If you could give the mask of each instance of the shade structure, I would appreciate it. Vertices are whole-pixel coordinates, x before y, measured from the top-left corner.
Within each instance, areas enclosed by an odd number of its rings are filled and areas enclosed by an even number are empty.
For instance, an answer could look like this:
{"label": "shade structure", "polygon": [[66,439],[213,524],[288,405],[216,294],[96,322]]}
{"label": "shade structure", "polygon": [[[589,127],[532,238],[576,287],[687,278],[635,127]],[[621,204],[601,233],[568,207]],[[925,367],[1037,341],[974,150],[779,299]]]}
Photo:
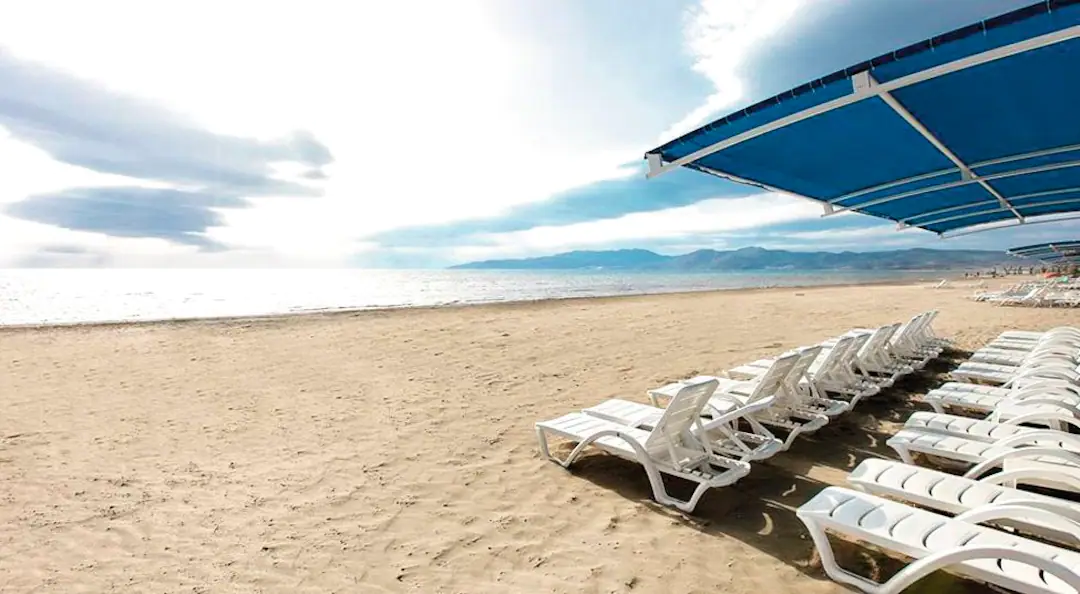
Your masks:
{"label": "shade structure", "polygon": [[1019,257],[1038,259],[1043,262],[1051,264],[1074,263],[1080,262],[1080,240],[1071,240],[1014,247],[1007,250],[1009,254]]}
{"label": "shade structure", "polygon": [[792,194],[822,203],[826,217],[851,210],[894,221],[902,228],[917,227],[945,236],[1004,226],[1080,217],[1080,63],[1080,0],[1047,0],[874,58],[728,115],[646,153],[651,178],[682,166],[735,181]]}

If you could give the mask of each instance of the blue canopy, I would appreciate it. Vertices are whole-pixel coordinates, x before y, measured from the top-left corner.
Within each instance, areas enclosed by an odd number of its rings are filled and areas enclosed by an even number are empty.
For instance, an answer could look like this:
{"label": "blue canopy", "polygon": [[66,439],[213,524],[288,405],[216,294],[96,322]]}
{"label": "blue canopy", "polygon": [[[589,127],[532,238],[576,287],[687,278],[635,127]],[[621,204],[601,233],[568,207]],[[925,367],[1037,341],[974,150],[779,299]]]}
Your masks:
{"label": "blue canopy", "polygon": [[1036,244],[1011,248],[1007,250],[1009,254],[1020,257],[1033,258],[1048,263],[1080,262],[1080,240]]}
{"label": "blue canopy", "polygon": [[1047,0],[904,48],[851,67],[726,116],[648,152],[649,178],[682,166],[736,181],[800,196],[823,204],[826,216],[850,210],[898,222],[900,227],[919,227],[945,236],[970,227],[981,229],[1080,217],[1080,110],[1080,0]]}

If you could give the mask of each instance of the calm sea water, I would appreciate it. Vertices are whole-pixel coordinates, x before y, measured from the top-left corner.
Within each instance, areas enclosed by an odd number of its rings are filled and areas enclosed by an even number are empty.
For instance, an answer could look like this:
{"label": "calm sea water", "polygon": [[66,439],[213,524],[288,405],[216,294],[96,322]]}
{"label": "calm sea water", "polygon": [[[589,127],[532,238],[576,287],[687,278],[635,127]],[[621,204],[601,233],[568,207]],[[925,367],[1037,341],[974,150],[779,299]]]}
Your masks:
{"label": "calm sea water", "polygon": [[240,270],[22,269],[0,271],[0,325],[47,324],[260,315],[340,309],[360,309],[468,304],[560,298],[696,291],[771,286],[805,286],[885,280],[937,279],[943,274],[929,271],[708,273],[661,274],[638,272],[418,271],[360,270]]}

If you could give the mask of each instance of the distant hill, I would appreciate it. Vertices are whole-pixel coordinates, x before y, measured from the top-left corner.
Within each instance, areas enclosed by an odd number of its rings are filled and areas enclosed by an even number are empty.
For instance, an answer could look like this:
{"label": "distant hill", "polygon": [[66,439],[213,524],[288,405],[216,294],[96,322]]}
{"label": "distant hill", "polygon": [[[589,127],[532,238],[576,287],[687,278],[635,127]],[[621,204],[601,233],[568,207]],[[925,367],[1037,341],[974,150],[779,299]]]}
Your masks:
{"label": "distant hill", "polygon": [[478,269],[557,270],[582,269],[697,271],[705,270],[720,271],[782,270],[933,270],[983,268],[998,266],[1033,265],[1033,261],[1020,260],[1000,251],[915,249],[869,252],[800,252],[749,247],[731,251],[701,250],[678,256],[664,256],[647,250],[633,249],[602,251],[575,251],[534,258],[478,261],[451,267],[457,269]]}

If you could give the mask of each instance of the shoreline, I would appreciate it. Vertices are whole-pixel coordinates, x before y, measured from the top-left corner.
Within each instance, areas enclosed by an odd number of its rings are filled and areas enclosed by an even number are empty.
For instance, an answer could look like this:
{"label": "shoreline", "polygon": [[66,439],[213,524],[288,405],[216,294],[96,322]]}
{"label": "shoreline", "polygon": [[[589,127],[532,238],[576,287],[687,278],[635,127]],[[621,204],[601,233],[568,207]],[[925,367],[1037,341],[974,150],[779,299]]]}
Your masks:
{"label": "shoreline", "polygon": [[[903,287],[929,283],[932,279],[888,279],[806,285],[787,285],[756,287],[715,288],[661,292],[648,292],[607,295],[554,297],[531,299],[423,305],[371,306],[328,308],[245,315],[193,316],[170,318],[124,319],[66,322],[14,324],[0,324],[0,334],[12,332],[61,329],[79,329],[103,327],[183,325],[204,323],[213,324],[259,323],[299,317],[306,318],[355,317],[366,314],[406,311],[412,312],[452,310],[470,308],[525,307],[581,301],[597,303],[607,300],[623,300],[663,296],[678,296],[712,294],[741,294],[758,291],[763,292],[790,289],[807,290],[849,287],[892,286]],[[958,276],[954,270],[951,275],[942,275],[941,279],[952,281],[959,279],[972,282],[1000,279],[969,279]]]}

